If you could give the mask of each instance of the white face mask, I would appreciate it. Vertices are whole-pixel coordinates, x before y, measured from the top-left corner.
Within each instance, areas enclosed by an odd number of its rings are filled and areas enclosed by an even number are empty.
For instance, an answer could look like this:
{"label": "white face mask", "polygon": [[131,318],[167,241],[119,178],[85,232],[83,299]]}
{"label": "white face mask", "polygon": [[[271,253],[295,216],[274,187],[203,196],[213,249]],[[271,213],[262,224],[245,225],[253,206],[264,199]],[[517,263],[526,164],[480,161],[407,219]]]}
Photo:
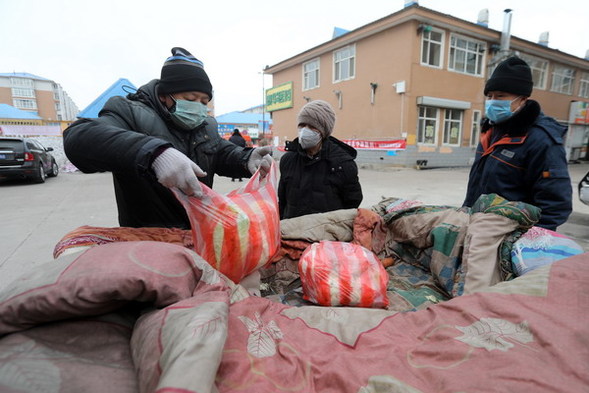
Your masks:
{"label": "white face mask", "polygon": [[321,142],[322,138],[321,134],[312,130],[307,127],[302,127],[304,128],[299,129],[298,136],[298,141],[300,146],[304,149],[308,149],[317,146]]}

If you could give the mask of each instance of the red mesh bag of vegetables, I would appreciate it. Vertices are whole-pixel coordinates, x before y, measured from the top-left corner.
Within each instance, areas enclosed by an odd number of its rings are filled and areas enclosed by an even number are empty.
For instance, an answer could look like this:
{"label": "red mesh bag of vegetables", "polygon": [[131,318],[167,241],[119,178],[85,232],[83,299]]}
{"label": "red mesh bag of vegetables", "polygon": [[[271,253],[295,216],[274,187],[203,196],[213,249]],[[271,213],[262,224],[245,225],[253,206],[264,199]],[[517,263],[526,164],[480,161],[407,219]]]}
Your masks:
{"label": "red mesh bag of vegetables", "polygon": [[262,179],[259,169],[244,186],[225,195],[216,192],[202,183],[203,199],[188,196],[175,189],[175,194],[186,210],[190,220],[195,251],[212,266],[237,284],[246,276],[268,263],[280,247],[280,221],[278,209],[277,191],[278,175],[276,166],[273,162],[267,175]]}
{"label": "red mesh bag of vegetables", "polygon": [[306,249],[301,256],[298,266],[303,290],[304,299],[323,306],[349,306],[383,308],[388,306],[387,287],[389,277],[382,264],[373,252],[357,244],[333,241],[323,241],[313,244]]}

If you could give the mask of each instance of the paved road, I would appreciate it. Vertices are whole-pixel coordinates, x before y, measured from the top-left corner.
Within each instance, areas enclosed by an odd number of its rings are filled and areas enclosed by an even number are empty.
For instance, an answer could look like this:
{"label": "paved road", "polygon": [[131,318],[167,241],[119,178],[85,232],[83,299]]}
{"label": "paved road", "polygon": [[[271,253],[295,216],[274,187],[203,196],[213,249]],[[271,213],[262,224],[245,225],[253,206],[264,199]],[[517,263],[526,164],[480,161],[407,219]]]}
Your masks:
{"label": "paved road", "polygon": [[[0,286],[12,280],[30,267],[50,261],[55,244],[69,231],[83,225],[110,227],[118,226],[111,174],[85,174],[77,173],[62,173],[56,178],[48,178],[45,184],[32,184],[21,181],[0,180]],[[364,193],[363,207],[371,206],[382,198],[391,196],[419,200],[428,204],[460,205],[464,197],[468,172],[468,168],[419,170],[405,168],[363,169],[361,164],[360,177]],[[580,203],[575,195],[574,212],[568,222],[559,228],[559,232],[574,238],[589,252],[589,207]],[[214,188],[220,192],[228,192],[243,183],[233,182],[228,178],[216,178]],[[569,167],[575,185],[589,169],[589,164],[574,164]]]}

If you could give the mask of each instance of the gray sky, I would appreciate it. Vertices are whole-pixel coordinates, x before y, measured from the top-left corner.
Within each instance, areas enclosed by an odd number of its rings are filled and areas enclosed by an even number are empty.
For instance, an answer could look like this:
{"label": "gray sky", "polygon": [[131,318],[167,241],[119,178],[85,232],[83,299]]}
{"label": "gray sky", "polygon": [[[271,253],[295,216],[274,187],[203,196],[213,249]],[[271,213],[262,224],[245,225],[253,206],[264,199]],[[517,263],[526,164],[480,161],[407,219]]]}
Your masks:
{"label": "gray sky", "polygon": [[[272,65],[331,39],[334,26],[351,30],[403,9],[404,0],[300,0],[292,2],[281,2],[266,0],[159,0],[0,0],[0,72],[27,72],[51,79],[61,84],[81,110],[119,78],[127,78],[138,87],[159,75],[162,64],[174,46],[183,46],[203,62],[214,88],[217,115],[262,104],[263,78],[260,72],[265,65]],[[420,0],[419,5],[475,23],[480,9],[488,8],[490,16],[489,28],[502,30],[504,8],[512,8],[512,35],[535,42],[543,31],[550,31],[549,46],[581,58],[589,48],[589,0],[483,0]],[[264,88],[271,87],[271,76],[265,76]]]}

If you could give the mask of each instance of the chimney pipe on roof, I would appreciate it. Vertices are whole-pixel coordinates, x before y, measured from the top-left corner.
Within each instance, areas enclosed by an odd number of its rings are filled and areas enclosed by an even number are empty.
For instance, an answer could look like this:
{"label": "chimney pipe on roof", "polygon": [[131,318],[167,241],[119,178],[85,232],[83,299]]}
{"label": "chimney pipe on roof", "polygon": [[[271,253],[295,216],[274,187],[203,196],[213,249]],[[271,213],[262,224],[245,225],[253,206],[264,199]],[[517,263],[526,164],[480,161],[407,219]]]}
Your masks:
{"label": "chimney pipe on roof", "polygon": [[477,20],[477,24],[486,27],[488,27],[489,21],[489,10],[485,8],[485,9],[480,10],[478,16]]}
{"label": "chimney pipe on roof", "polygon": [[549,32],[547,31],[540,34],[538,44],[547,47],[549,42]]}
{"label": "chimney pipe on roof", "polygon": [[586,52],[584,59],[587,60],[589,60],[589,48]]}
{"label": "chimney pipe on roof", "polygon": [[502,52],[507,53],[510,47],[510,37],[511,33],[510,32],[511,28],[512,10],[510,9],[504,9],[504,21],[502,33],[501,38],[501,45],[500,47]]}

